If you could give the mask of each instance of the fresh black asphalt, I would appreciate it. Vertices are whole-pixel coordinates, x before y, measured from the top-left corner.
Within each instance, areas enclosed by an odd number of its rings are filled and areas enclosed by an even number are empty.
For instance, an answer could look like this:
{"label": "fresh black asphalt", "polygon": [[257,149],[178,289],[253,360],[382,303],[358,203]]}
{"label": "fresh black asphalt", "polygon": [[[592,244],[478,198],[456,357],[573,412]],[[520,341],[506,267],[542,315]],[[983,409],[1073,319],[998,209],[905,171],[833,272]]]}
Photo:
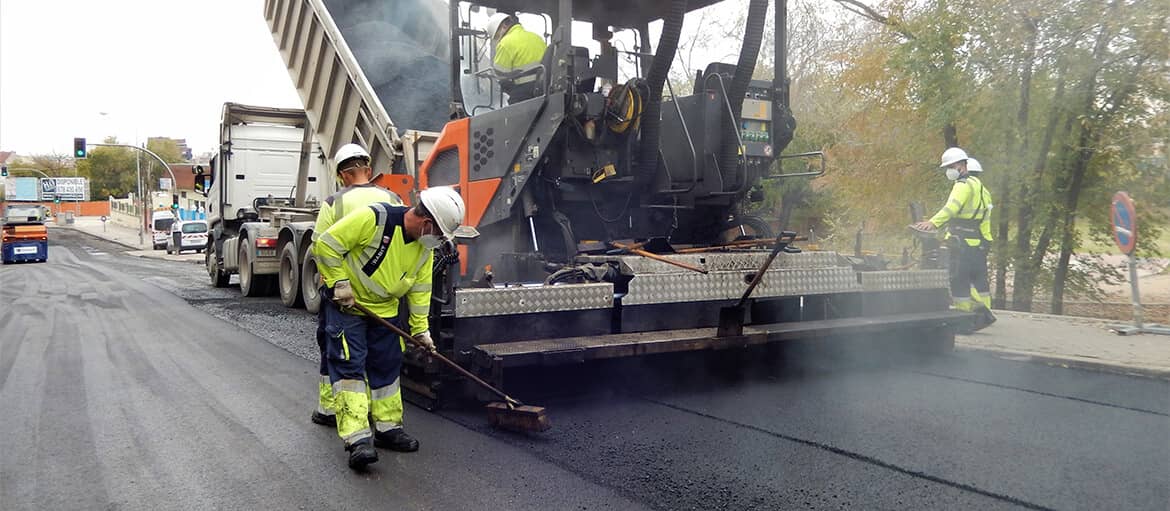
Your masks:
{"label": "fresh black asphalt", "polygon": [[1170,498],[1170,382],[1011,361],[973,353],[902,362],[871,362],[865,354],[847,358],[752,352],[729,370],[725,353],[664,357],[522,375],[509,390],[548,407],[555,428],[538,436],[492,430],[476,408],[431,413],[408,405],[407,428],[423,442],[418,454],[386,452],[368,475],[349,472],[337,435],[308,421],[316,379],[314,319],[303,311],[285,309],[276,298],[240,299],[236,289],[212,289],[200,265],[129,257],[118,246],[69,230],[53,229],[49,263],[0,266],[0,509],[558,509],[1167,509]]}

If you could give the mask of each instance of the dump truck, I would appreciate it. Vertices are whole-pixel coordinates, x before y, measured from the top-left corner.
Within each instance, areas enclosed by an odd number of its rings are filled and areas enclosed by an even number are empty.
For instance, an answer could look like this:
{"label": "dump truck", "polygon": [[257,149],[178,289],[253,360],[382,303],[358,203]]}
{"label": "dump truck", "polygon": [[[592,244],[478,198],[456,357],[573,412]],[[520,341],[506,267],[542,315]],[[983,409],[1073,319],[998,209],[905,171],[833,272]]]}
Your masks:
{"label": "dump truck", "polygon": [[[317,211],[321,203],[338,189],[335,177],[325,166],[328,159],[313,138],[305,112],[299,109],[264,107],[228,102],[223,105],[221,113],[219,149],[212,157],[207,168],[195,166],[196,181],[204,185],[202,192],[207,198],[208,241],[205,250],[205,265],[212,284],[217,287],[229,287],[231,275],[238,275],[241,292],[247,297],[267,296],[277,292],[287,307],[304,307],[316,313],[320,303],[316,265],[309,250]],[[423,154],[411,149],[425,150],[425,141],[434,139],[437,133],[412,133],[406,133],[408,153]],[[414,187],[414,181],[403,173],[392,180],[385,176],[380,183],[403,194]]]}
{"label": "dump truck", "polygon": [[5,208],[3,220],[0,224],[0,258],[3,264],[22,262],[46,262],[48,255],[47,229],[45,223],[45,210],[42,206],[35,204],[22,205],[18,204],[8,204]]}
{"label": "dump truck", "polygon": [[[769,81],[751,79],[764,35],[769,1],[752,0],[737,62],[712,62],[696,75],[692,90],[674,90],[668,78],[685,17],[718,1],[576,0],[452,2],[427,1],[265,0],[264,14],[324,155],[351,141],[369,148],[379,180],[413,177],[419,188],[440,185],[456,187],[466,203],[469,233],[436,255],[431,327],[440,351],[500,386],[512,368],[569,364],[664,353],[735,348],[800,339],[901,336],[926,350],[950,350],[955,328],[970,316],[949,310],[947,273],[939,270],[887,271],[824,251],[805,252],[796,247],[794,234],[749,213],[761,187],[777,179],[810,179],[825,172],[824,154],[782,154],[796,132],[785,71],[786,3],[773,4],[776,77]],[[547,41],[544,58],[518,73],[494,69],[490,36],[479,28],[490,14],[509,13]],[[423,353],[408,353],[403,373],[408,400],[435,407],[460,389]],[[402,150],[406,129],[440,131],[425,159],[413,159]],[[535,98],[514,100],[503,93],[504,85],[521,79],[535,83]],[[782,161],[800,157],[799,172],[786,172]],[[650,24],[663,26],[657,40],[651,40]]]}

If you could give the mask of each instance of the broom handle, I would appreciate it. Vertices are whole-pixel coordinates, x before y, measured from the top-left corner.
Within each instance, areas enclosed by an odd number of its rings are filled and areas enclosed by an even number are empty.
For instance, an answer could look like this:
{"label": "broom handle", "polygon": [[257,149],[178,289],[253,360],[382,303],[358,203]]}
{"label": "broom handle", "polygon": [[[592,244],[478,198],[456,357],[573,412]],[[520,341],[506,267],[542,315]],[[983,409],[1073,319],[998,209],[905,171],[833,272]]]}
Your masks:
{"label": "broom handle", "polygon": [[435,357],[467,378],[495,394],[506,401],[514,405],[521,405],[522,403],[512,398],[454,362],[439,353],[429,350],[420,342],[400,328],[381,317],[373,313],[363,305],[355,301],[354,307],[383,326],[400,336],[408,340],[416,346],[427,351],[433,357]]}

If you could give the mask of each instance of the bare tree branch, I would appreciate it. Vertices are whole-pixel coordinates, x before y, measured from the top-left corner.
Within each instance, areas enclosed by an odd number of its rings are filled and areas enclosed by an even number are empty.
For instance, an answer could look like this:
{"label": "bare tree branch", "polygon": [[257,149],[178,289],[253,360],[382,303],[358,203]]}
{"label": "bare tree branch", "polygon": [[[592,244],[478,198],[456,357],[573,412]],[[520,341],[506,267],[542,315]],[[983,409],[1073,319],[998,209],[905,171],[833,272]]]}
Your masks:
{"label": "bare tree branch", "polygon": [[912,33],[901,23],[886,16],[881,14],[871,7],[857,0],[835,0],[843,8],[848,11],[875,22],[883,24],[887,26],[908,39],[913,40],[917,37]]}

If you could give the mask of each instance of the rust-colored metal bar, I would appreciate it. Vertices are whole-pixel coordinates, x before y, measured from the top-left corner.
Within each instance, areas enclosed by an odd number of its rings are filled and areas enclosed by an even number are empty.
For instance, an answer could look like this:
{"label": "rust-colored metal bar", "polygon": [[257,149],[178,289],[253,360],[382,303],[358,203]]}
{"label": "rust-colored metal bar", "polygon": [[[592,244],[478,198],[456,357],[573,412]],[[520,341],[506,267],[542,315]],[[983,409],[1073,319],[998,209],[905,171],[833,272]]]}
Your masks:
{"label": "rust-colored metal bar", "polygon": [[703,274],[709,274],[707,269],[670,259],[661,255],[655,254],[639,248],[635,248],[631,245],[627,245],[619,242],[610,243],[615,247],[643,257],[658,261]]}
{"label": "rust-colored metal bar", "polygon": [[521,402],[507,395],[502,391],[496,388],[444,356],[436,352],[429,350],[412,336],[393,324],[368,310],[365,306],[355,302],[354,307],[365,314],[366,316],[400,336],[416,346],[428,351],[429,355],[439,360],[465,377],[495,394],[511,405],[518,406],[522,405]]}

